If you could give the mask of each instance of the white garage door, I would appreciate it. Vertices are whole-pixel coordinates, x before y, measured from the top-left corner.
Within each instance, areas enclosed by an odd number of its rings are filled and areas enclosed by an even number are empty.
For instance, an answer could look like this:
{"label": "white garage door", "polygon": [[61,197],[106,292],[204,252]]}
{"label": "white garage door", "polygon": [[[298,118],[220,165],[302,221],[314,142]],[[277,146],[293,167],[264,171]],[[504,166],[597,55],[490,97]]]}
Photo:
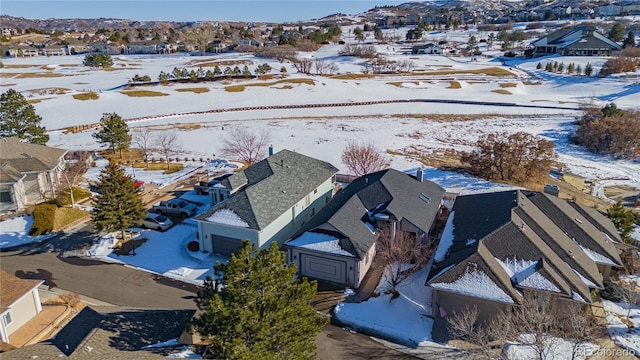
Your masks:
{"label": "white garage door", "polygon": [[211,235],[212,243],[213,253],[221,254],[226,256],[230,256],[239,250],[241,246],[241,240],[222,236],[215,235]]}
{"label": "white garage door", "polygon": [[301,262],[300,275],[329,281],[342,284],[346,284],[347,280],[346,275],[346,271],[347,265],[345,261],[330,259],[309,254],[300,253]]}

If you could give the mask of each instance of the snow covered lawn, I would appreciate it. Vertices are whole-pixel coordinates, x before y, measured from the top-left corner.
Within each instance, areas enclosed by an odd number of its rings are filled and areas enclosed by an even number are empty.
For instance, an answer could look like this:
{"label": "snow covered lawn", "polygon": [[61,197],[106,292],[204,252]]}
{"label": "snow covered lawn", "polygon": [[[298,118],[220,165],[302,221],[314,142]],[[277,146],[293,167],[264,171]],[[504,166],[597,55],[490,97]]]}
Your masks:
{"label": "snow covered lawn", "polygon": [[633,327],[631,329],[621,320],[626,318],[628,312],[627,303],[617,303],[607,300],[603,300],[602,302],[607,315],[607,327],[610,335],[615,344],[636,354],[640,354],[640,306],[636,305],[632,306],[628,320],[630,321]]}
{"label": "snow covered lawn", "polygon": [[359,303],[351,303],[341,302],[335,306],[335,317],[341,322],[356,330],[376,335],[403,344],[413,346],[430,343],[432,342],[432,334],[433,320],[431,316],[431,289],[424,286],[428,272],[426,268],[409,277],[397,287],[401,295],[397,298],[392,300],[391,295],[387,295],[383,292],[389,288],[383,276],[376,290],[378,297],[372,297],[366,301]]}
{"label": "snow covered lawn", "polygon": [[30,229],[33,223],[33,216],[29,215],[25,216],[20,216],[0,222],[0,249],[5,249],[26,244],[40,242],[55,236],[57,235],[57,233],[38,236],[33,237],[28,235]]}

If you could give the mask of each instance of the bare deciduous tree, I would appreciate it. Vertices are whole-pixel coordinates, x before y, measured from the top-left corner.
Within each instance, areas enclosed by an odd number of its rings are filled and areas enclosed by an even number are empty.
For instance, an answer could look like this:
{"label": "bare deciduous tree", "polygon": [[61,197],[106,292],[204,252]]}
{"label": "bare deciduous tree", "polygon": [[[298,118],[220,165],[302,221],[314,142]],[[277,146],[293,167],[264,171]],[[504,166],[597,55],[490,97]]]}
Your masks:
{"label": "bare deciduous tree", "polygon": [[239,160],[245,163],[249,166],[256,163],[265,157],[265,151],[270,141],[270,135],[266,132],[255,133],[243,128],[233,128],[224,139],[221,148],[223,155],[235,159]]}
{"label": "bare deciduous tree", "polygon": [[208,25],[206,25],[199,28],[191,30],[185,33],[184,34],[184,38],[197,44],[200,55],[205,55],[206,50],[207,46],[213,39],[215,32],[213,28]]}
{"label": "bare deciduous tree", "polygon": [[310,74],[313,65],[313,61],[311,59],[307,58],[299,58],[292,62],[294,66],[298,72],[306,74]]}
{"label": "bare deciduous tree", "polygon": [[376,230],[380,234],[376,242],[376,255],[380,265],[384,267],[386,275],[387,281],[391,287],[390,292],[396,294],[397,292],[396,287],[409,276],[422,268],[428,260],[435,248],[432,243],[424,244],[412,233],[406,232],[399,229],[393,229],[389,227]]}
{"label": "bare deciduous tree", "polygon": [[149,163],[148,159],[150,154],[153,150],[152,146],[153,142],[153,139],[151,131],[149,128],[137,128],[133,130],[132,139],[134,143],[141,151],[145,162],[148,168]]}
{"label": "bare deciduous tree", "polygon": [[390,163],[389,157],[387,156],[372,144],[361,144],[354,142],[350,142],[345,148],[342,153],[342,162],[357,176],[362,176],[366,174],[385,169],[389,167]]}
{"label": "bare deciduous tree", "polygon": [[62,173],[66,186],[70,196],[71,202],[71,206],[75,208],[75,201],[74,197],[73,188],[82,175],[85,173],[88,167],[89,152],[85,151],[77,151],[72,161],[67,162],[65,168]]}
{"label": "bare deciduous tree", "polygon": [[175,131],[162,131],[155,135],[153,140],[154,146],[158,152],[160,152],[165,158],[167,166],[168,171],[170,167],[169,157],[180,152],[181,150],[181,146],[178,139]]}
{"label": "bare deciduous tree", "polygon": [[472,307],[466,306],[464,310],[458,311],[454,311],[451,316],[447,317],[447,328],[449,333],[452,338],[466,341],[478,347],[467,350],[473,355],[477,355],[482,358],[493,358],[491,345],[493,340],[499,336],[500,329],[496,329],[495,321],[486,322],[482,323],[478,321],[478,310],[476,305]]}

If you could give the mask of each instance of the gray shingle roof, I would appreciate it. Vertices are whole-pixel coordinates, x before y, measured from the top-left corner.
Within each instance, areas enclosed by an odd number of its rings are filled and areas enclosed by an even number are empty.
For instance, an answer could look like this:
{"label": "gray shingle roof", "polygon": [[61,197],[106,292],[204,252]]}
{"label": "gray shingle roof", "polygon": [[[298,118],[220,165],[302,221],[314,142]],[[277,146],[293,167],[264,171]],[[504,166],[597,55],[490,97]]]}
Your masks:
{"label": "gray shingle roof", "polygon": [[339,170],[329,163],[287,150],[283,150],[222,181],[222,185],[235,193],[227,200],[213,207],[195,218],[202,221],[220,209],[229,209],[233,211],[253,229],[262,230],[319,186],[334,175]]}
{"label": "gray shingle roof", "polygon": [[[598,271],[596,264],[578,245],[589,246],[619,262],[619,257],[613,244],[605,240],[605,236],[597,227],[590,223],[592,216],[598,218],[598,222],[606,223],[607,219],[585,208],[579,207],[585,213],[589,213],[590,217],[580,215],[569,202],[539,192],[527,191],[508,191],[501,192],[461,196],[456,199],[453,208],[453,242],[445,258],[434,264],[430,272],[427,283],[438,282],[454,282],[471,262],[478,266],[503,289],[521,287],[513,279],[503,278],[506,271],[502,266],[496,267],[481,249],[485,248],[493,259],[538,262],[535,271],[559,289],[562,295],[568,298],[574,298],[574,292],[588,302],[591,301],[589,289],[580,276],[591,282],[597,287],[602,287],[602,277]],[[517,302],[519,297],[507,292]],[[582,240],[574,242],[573,237],[579,236]],[[581,223],[574,220],[578,217],[582,218]],[[477,240],[470,243],[469,239]]]}
{"label": "gray shingle roof", "polygon": [[17,349],[2,354],[2,359],[35,359],[51,359],[64,358],[84,360],[166,359],[165,349],[156,349],[142,350],[143,346],[154,344],[179,337],[183,331],[187,322],[196,310],[164,310],[130,309],[115,307],[86,307],[77,315],[51,340]]}
{"label": "gray shingle roof", "polygon": [[[432,226],[438,213],[445,189],[430,181],[419,182],[412,176],[396,170],[389,169],[363,176],[355,180],[338,193],[307,225],[304,229],[294,236],[294,239],[306,231],[320,231],[330,229],[335,230],[331,233],[338,238],[341,247],[361,260],[375,242],[377,235],[372,233],[365,223],[369,218],[367,212],[374,210],[388,215],[399,221],[403,219],[410,222],[424,232],[428,233]],[[429,204],[419,196],[424,193],[430,198]]]}
{"label": "gray shingle roof", "polygon": [[[0,138],[0,162],[4,162],[5,160],[26,159],[36,159],[49,169],[53,169],[63,157],[67,151],[66,150],[40,145],[22,142],[17,138],[11,137],[9,138]],[[19,167],[15,167],[19,171],[26,171]],[[27,163],[21,162],[16,164],[24,165]]]}

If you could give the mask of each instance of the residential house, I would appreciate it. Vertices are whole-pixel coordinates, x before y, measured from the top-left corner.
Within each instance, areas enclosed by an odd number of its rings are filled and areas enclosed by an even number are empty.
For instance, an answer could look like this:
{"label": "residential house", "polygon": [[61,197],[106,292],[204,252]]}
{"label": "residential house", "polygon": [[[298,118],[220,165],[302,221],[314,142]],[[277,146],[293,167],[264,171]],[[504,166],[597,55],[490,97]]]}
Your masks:
{"label": "residential house", "polygon": [[505,307],[522,303],[524,290],[553,294],[564,301],[592,302],[590,289],[601,288],[612,267],[623,267],[616,245],[622,241],[609,220],[595,210],[540,192],[515,190],[457,197],[441,238],[427,282],[432,289],[434,314],[449,314],[466,306],[478,306],[480,319],[488,320]]}
{"label": "residential house", "polygon": [[52,338],[46,341],[5,352],[0,356],[4,360],[41,359],[64,359],[83,360],[106,359],[121,360],[136,359],[147,360],[156,359],[160,360],[165,359],[173,353],[183,350],[183,346],[152,347],[154,345],[176,339],[180,336],[188,321],[194,314],[196,310],[165,310],[124,308],[113,306],[104,307],[98,306],[88,306],[83,309]]}
{"label": "residential house", "polygon": [[238,43],[238,45],[247,45],[252,46],[259,47],[263,46],[262,42],[259,41],[255,39],[249,38],[245,39],[241,39]]}
{"label": "residential house", "polygon": [[12,28],[8,28],[4,27],[2,29],[2,36],[6,37],[10,37],[17,34],[16,29]]}
{"label": "residential house", "polygon": [[428,43],[426,44],[416,45],[412,46],[412,54],[443,54],[443,49],[441,45],[432,43]]}
{"label": "residential house", "polygon": [[640,1],[634,0],[629,0],[621,2],[622,6],[621,13],[623,15],[629,16],[630,15],[639,15],[640,13]]}
{"label": "residential house", "polygon": [[211,42],[211,51],[215,53],[219,53],[226,52],[228,49],[228,45],[227,43],[222,41],[223,40],[216,39]]}
{"label": "residential house", "polygon": [[67,151],[55,148],[23,142],[16,138],[0,138],[0,213],[5,212],[22,210],[26,205],[32,204],[47,198],[51,198],[56,196],[65,162],[64,157]]}
{"label": "residential house", "polygon": [[0,340],[9,344],[11,335],[19,329],[35,316],[42,311],[38,288],[44,281],[40,280],[24,280],[2,270],[0,270],[0,287],[2,290],[2,296],[0,296]]}
{"label": "residential house", "polygon": [[610,3],[598,7],[598,11],[599,15],[605,17],[614,16],[618,16],[621,14],[621,10],[622,10],[621,6],[611,3]]}
{"label": "residential house", "polygon": [[94,51],[98,53],[113,55],[121,54],[124,49],[120,44],[109,42],[103,40],[97,41],[90,44]]}
{"label": "residential house", "polygon": [[565,29],[559,30],[535,40],[531,44],[534,48],[534,55],[539,56],[553,54],[559,54],[565,56],[569,56],[573,55],[580,56],[597,56],[610,55],[615,51],[621,50],[621,46],[597,31],[595,27],[586,25],[582,25],[571,29]]}
{"label": "residential house", "polygon": [[229,177],[208,190],[213,208],[194,218],[198,223],[200,250],[229,256],[239,249],[243,239],[249,240],[260,248],[269,246],[273,241],[280,245],[298,231],[320,210],[331,200],[335,187],[335,176],[337,169],[331,164],[287,150],[283,150]]}
{"label": "residential house", "polygon": [[53,45],[48,45],[41,49],[43,56],[63,56],[67,55],[66,47],[62,45],[56,44],[51,44]]}
{"label": "residential house", "polygon": [[129,42],[124,48],[124,52],[127,54],[166,54],[171,52],[171,48],[170,48],[168,43],[162,41],[156,40],[152,40],[148,41]]}
{"label": "residential house", "polygon": [[36,47],[29,45],[11,45],[4,48],[4,55],[11,57],[34,57],[39,55],[39,51]]}
{"label": "residential house", "polygon": [[91,51],[91,47],[88,45],[86,41],[78,39],[72,38],[66,40],[67,44],[65,47],[68,55],[72,55],[81,54],[87,53]]}
{"label": "residential house", "polygon": [[396,170],[388,169],[363,176],[353,181],[341,191],[305,226],[303,230],[286,243],[288,261],[297,264],[299,275],[331,282],[355,288],[359,287],[371,265],[376,252],[376,241],[379,236],[379,229],[388,229],[389,233],[408,232],[420,243],[425,244],[432,239],[436,219],[440,212],[444,190],[434,182],[422,181],[422,172],[418,171],[418,178]]}

